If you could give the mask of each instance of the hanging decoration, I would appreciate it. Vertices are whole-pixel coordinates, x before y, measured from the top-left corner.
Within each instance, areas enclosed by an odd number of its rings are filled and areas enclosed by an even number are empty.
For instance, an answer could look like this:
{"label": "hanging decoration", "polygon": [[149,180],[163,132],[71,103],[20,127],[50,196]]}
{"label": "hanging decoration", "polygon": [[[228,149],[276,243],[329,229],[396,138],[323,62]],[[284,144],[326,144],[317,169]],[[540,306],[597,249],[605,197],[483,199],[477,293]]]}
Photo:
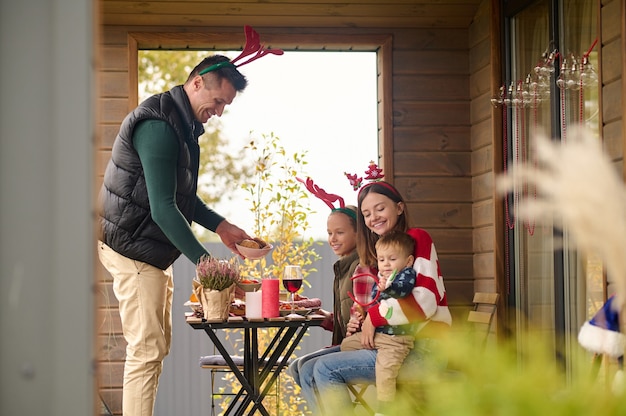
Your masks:
{"label": "hanging decoration", "polygon": [[[582,123],[584,118],[584,91],[597,84],[598,79],[596,71],[588,58],[597,43],[597,39],[580,58],[571,53],[564,57],[557,49],[551,50],[549,46],[524,80],[513,81],[500,87],[498,95],[490,99],[495,108],[502,108],[503,148],[503,168],[505,175],[511,163],[528,163],[529,159],[527,142],[529,137],[537,133],[539,115],[538,110],[543,102],[549,102],[552,87],[555,83],[560,92],[560,109],[561,139],[565,141],[568,122],[567,95],[570,90],[578,93],[577,123]],[[505,198],[505,221],[508,229],[513,229],[515,225],[514,211],[521,197],[528,197],[531,192],[536,198],[536,189],[530,190],[526,184],[522,189],[514,190],[512,200],[514,209],[510,210],[510,198]],[[534,234],[534,221],[528,219],[524,225],[530,235]],[[559,74],[555,82],[553,77],[558,66]],[[509,161],[509,150],[513,150],[513,159]],[[509,149],[509,139],[513,145],[513,149]],[[509,132],[514,136],[509,138]]]}
{"label": "hanging decoration", "polygon": [[[528,137],[536,135],[540,116],[539,109],[542,103],[549,103],[553,84],[557,86],[560,93],[560,115],[561,141],[566,141],[568,121],[568,99],[573,91],[578,93],[577,123],[583,123],[585,110],[584,91],[598,84],[597,74],[589,59],[591,53],[598,42],[597,38],[580,58],[570,53],[565,57],[556,49],[547,48],[530,73],[522,80],[512,81],[501,86],[497,96],[491,98],[491,102],[494,107],[502,109],[503,162],[503,172],[505,176],[509,168],[509,163],[538,165],[535,158],[530,159],[527,141]],[[537,188],[526,183],[521,187],[513,187],[511,197],[505,197],[505,222],[508,230],[513,230],[516,223],[515,213],[522,199],[537,199]],[[505,237],[505,272],[507,277],[506,290],[509,294],[510,287],[509,240]],[[523,225],[530,236],[535,234],[535,219],[527,216]],[[554,81],[554,75],[558,67],[558,77]],[[513,159],[509,159],[509,151],[513,152]],[[509,206],[512,201],[513,209]],[[527,131],[531,129],[529,136]]]}

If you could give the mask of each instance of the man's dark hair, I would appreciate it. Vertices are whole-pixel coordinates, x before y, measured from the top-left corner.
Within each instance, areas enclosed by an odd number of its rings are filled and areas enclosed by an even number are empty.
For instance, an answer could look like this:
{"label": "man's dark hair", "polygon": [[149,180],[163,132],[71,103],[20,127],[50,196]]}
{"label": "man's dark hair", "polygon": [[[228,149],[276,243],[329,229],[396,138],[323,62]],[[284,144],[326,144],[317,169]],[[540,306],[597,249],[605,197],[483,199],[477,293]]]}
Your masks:
{"label": "man's dark hair", "polygon": [[[218,80],[226,79],[234,88],[237,92],[241,92],[247,87],[248,82],[245,76],[239,72],[237,68],[233,65],[224,65],[204,75],[214,74]],[[212,55],[201,61],[191,72],[186,82],[187,83],[196,76],[204,69],[216,64],[223,62],[230,62],[229,58],[222,55]]]}

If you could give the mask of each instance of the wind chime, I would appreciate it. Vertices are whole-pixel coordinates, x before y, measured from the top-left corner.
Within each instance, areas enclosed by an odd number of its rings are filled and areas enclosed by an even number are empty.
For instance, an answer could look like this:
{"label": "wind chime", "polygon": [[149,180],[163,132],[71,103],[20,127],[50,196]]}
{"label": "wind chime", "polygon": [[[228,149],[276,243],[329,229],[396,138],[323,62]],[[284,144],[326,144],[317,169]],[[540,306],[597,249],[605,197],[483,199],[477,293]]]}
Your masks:
{"label": "wind chime", "polygon": [[[529,163],[527,126],[531,128],[531,137],[537,133],[539,114],[538,109],[544,101],[549,104],[553,77],[558,64],[559,75],[555,83],[560,92],[560,115],[561,141],[566,141],[568,118],[568,100],[573,92],[578,94],[578,110],[576,122],[581,124],[584,120],[585,103],[584,96],[585,90],[596,85],[598,80],[596,72],[589,60],[589,56],[597,43],[597,38],[587,51],[580,58],[570,53],[565,57],[556,49],[551,52],[547,48],[533,69],[525,78],[500,87],[498,96],[491,99],[492,105],[502,109],[503,163],[503,172],[507,173],[509,161],[509,130],[513,136],[514,156],[512,164]],[[515,188],[512,199],[514,210],[516,210],[521,197],[528,198],[532,192],[532,199],[537,197],[536,186],[531,191],[525,182],[522,189]],[[510,209],[510,198],[505,198],[505,217],[506,225],[509,230],[514,229],[516,221]],[[531,237],[535,233],[535,220],[527,219],[523,226]],[[505,240],[506,276],[509,276],[509,246],[508,239]],[[533,157],[530,163],[537,164]],[[530,116],[530,122],[526,119]]]}

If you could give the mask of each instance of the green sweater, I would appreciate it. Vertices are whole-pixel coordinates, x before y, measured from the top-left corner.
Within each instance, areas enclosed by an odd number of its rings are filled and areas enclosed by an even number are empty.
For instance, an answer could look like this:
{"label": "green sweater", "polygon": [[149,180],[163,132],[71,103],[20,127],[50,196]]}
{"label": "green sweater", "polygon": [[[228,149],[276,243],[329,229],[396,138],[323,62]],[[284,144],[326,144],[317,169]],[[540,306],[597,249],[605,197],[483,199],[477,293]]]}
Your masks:
{"label": "green sweater", "polygon": [[[158,120],[145,120],[137,125],[133,134],[133,145],[139,156],[143,167],[152,218],[171,242],[175,246],[191,261],[196,264],[201,257],[209,254],[193,233],[190,225],[177,207],[176,200],[176,168],[179,149],[175,133],[166,121]],[[209,208],[198,196],[193,221],[214,232],[224,218]]]}

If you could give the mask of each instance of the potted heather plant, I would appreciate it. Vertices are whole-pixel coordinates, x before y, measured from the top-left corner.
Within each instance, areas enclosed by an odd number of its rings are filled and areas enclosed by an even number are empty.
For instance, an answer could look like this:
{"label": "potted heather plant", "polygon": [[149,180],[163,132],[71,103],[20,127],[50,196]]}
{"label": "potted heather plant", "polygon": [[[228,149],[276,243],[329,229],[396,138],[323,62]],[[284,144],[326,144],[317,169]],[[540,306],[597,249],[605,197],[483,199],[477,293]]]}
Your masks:
{"label": "potted heather plant", "polygon": [[236,284],[240,279],[240,274],[239,265],[236,258],[229,260],[224,260],[209,256],[203,256],[196,265],[196,279],[194,282],[194,291],[202,305],[204,317],[207,321],[225,321],[228,317],[230,306],[234,298]]}

